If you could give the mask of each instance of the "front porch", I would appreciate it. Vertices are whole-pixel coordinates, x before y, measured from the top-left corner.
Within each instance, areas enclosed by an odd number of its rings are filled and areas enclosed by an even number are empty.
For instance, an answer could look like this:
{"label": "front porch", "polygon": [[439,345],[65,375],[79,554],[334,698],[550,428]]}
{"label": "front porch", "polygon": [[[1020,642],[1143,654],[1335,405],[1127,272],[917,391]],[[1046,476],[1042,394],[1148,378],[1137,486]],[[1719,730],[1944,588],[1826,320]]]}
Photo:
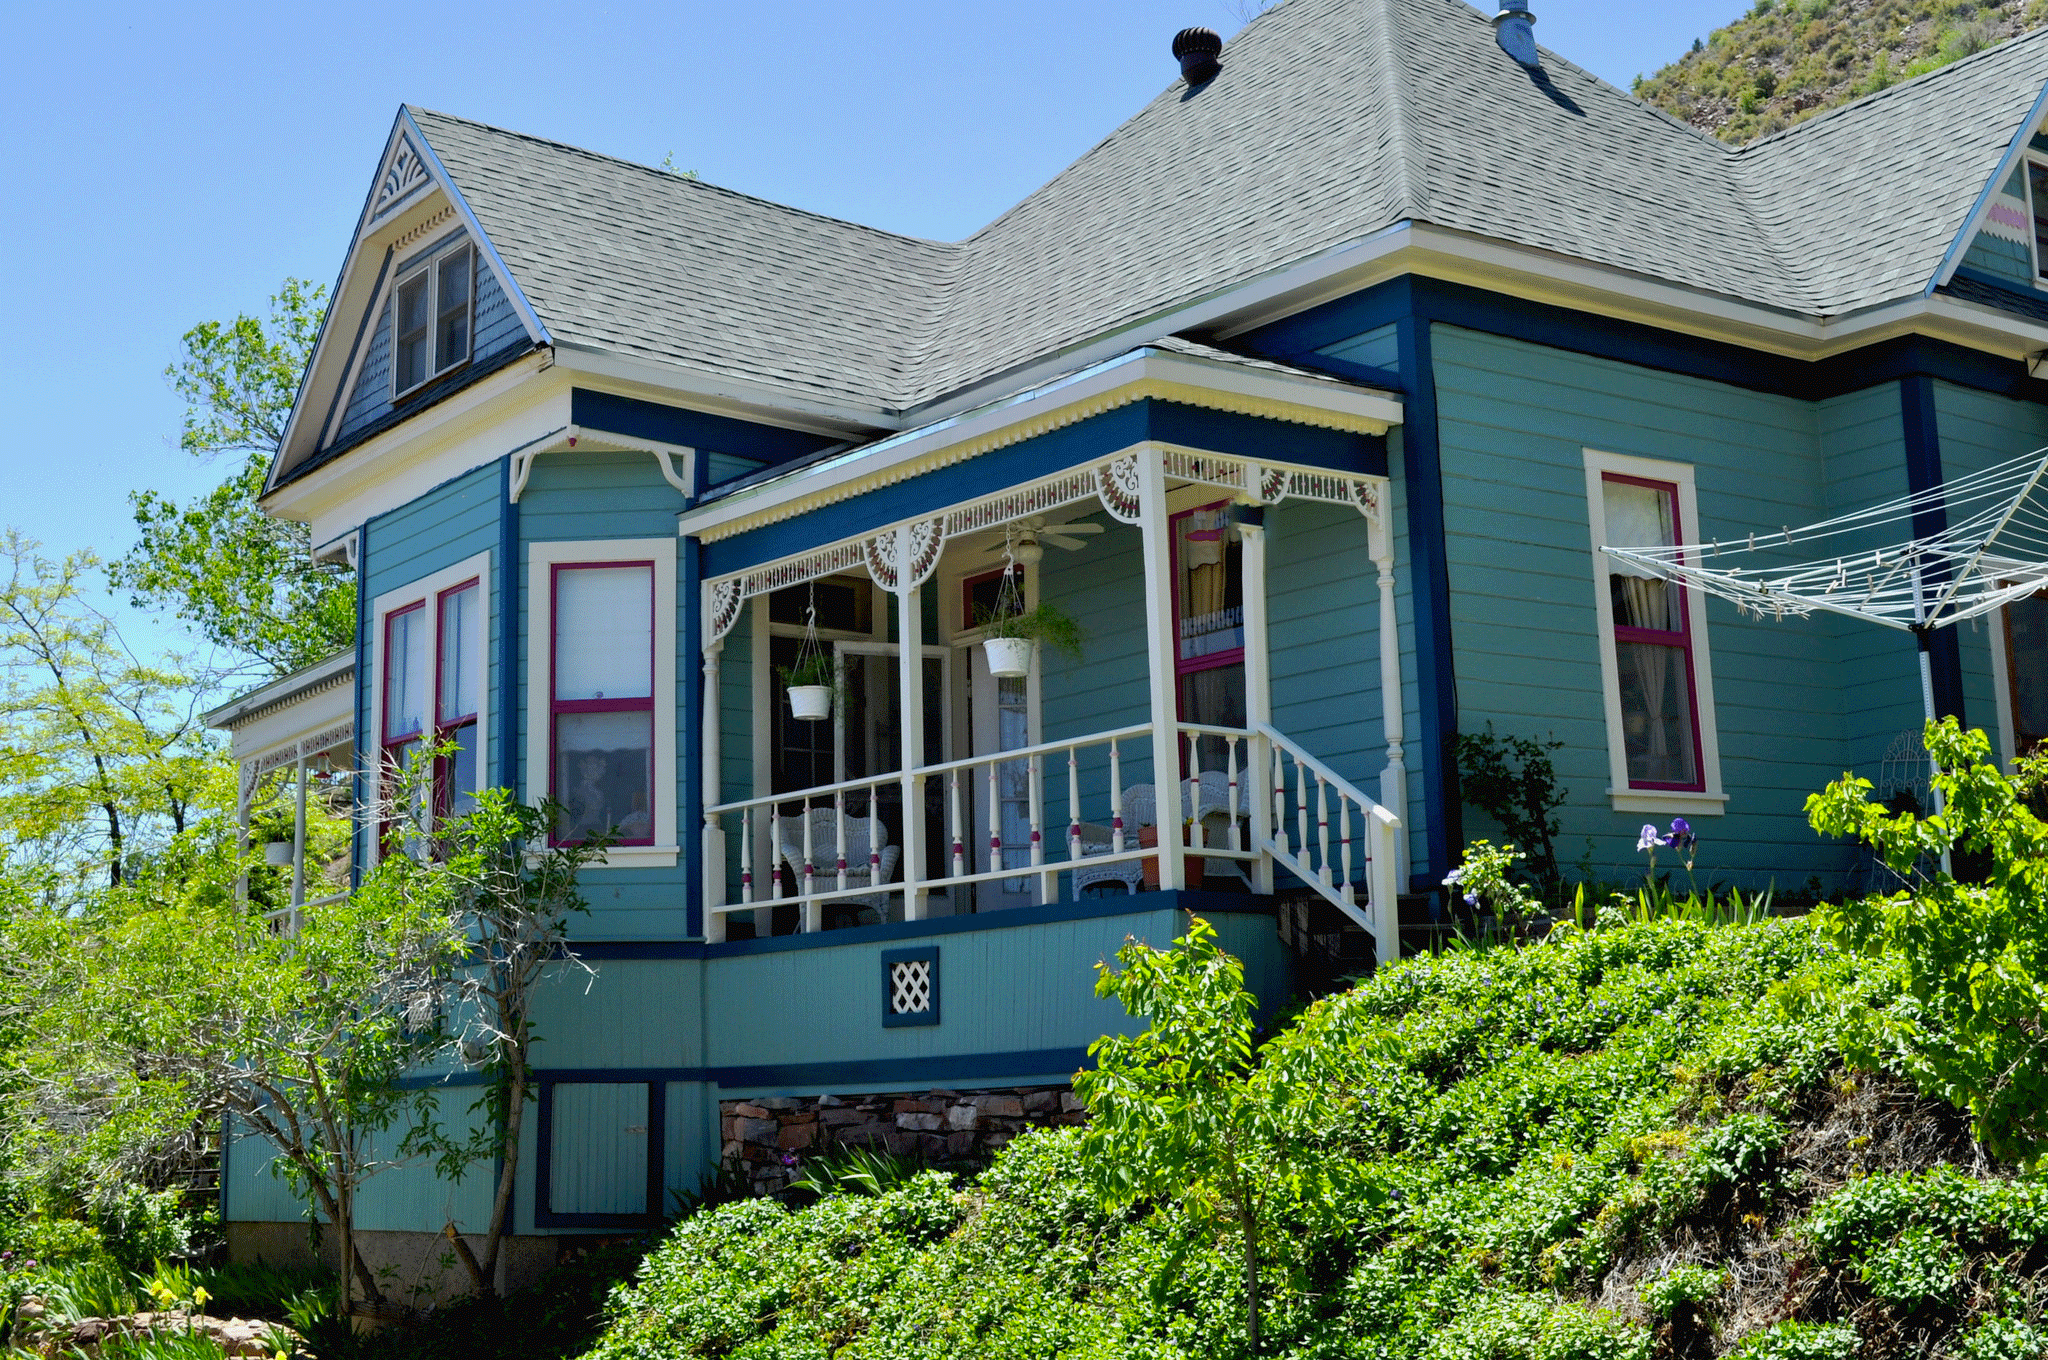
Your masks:
{"label": "front porch", "polygon": [[[1407,781],[1394,548],[1385,476],[1248,458],[1149,439],[1099,461],[1013,484],[882,529],[704,580],[703,847],[705,936],[713,942],[926,919],[1186,889],[1263,895],[1305,886],[1374,936],[1380,959],[1397,954],[1396,894],[1405,880]],[[1039,645],[1024,675],[998,674],[982,644],[1007,600],[1005,576],[1023,609],[1054,605],[1079,621],[1085,635],[1078,659]],[[812,624],[836,679],[829,717],[796,718],[781,669],[794,665]],[[1287,549],[1276,576],[1274,535]]]}

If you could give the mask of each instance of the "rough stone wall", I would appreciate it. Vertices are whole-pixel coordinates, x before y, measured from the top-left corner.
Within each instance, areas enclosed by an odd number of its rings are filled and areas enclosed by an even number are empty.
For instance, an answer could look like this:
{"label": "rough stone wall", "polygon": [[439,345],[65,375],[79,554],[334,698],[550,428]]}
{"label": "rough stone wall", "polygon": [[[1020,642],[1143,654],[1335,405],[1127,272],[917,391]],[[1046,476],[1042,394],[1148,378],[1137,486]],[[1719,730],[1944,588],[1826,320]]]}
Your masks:
{"label": "rough stone wall", "polygon": [[880,1146],[897,1155],[921,1155],[934,1162],[983,1161],[1027,1128],[1049,1128],[1086,1122],[1083,1107],[1068,1087],[1058,1086],[1005,1088],[967,1092],[947,1090],[850,1096],[783,1097],[720,1102],[723,1160],[744,1167],[757,1193],[770,1194],[785,1187],[805,1154],[833,1146]]}

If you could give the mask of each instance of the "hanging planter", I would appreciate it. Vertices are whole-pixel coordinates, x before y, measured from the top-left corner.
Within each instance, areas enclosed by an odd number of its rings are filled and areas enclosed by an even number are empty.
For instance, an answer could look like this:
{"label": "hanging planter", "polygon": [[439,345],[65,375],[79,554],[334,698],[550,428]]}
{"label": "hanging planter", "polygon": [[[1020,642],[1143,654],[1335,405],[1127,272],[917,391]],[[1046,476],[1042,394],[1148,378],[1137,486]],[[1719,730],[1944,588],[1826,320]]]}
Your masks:
{"label": "hanging planter", "polygon": [[797,719],[811,721],[823,720],[830,717],[832,705],[832,687],[827,684],[812,685],[791,685],[788,690],[792,714]]}
{"label": "hanging planter", "polygon": [[1058,606],[1043,602],[1027,612],[1019,585],[1021,577],[1013,561],[1005,574],[994,608],[979,610],[976,621],[984,632],[983,643],[989,670],[996,678],[1021,678],[1029,675],[1041,643],[1076,659],[1081,655],[1081,631],[1077,622]]}
{"label": "hanging planter", "polygon": [[788,693],[792,716],[797,720],[820,721],[830,717],[838,678],[833,659],[817,637],[815,601],[814,596],[807,610],[806,628],[794,665],[776,668]]}
{"label": "hanging planter", "polygon": [[990,675],[999,678],[1021,678],[1029,675],[1037,647],[1036,641],[1024,637],[990,636],[983,640]]}

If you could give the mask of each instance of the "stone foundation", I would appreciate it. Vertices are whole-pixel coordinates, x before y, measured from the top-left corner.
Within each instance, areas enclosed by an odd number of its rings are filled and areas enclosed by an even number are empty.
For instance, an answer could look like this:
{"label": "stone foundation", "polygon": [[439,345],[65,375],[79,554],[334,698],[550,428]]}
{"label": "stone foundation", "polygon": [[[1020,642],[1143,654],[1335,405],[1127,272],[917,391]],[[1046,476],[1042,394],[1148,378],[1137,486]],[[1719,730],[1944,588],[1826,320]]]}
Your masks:
{"label": "stone foundation", "polygon": [[787,1097],[721,1101],[722,1160],[745,1169],[757,1194],[772,1194],[787,1185],[805,1154],[831,1147],[876,1146],[898,1155],[920,1155],[933,1162],[983,1162],[1025,1130],[1085,1123],[1084,1107],[1067,1086],[1005,1088],[967,1092],[944,1090],[852,1096]]}

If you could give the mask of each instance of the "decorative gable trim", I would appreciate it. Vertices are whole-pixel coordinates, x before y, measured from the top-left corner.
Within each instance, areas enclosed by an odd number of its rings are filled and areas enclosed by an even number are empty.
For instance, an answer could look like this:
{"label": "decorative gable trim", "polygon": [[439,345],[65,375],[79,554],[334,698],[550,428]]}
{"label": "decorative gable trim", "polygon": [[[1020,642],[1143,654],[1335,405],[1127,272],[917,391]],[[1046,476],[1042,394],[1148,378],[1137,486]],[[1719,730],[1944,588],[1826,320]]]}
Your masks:
{"label": "decorative gable trim", "polygon": [[425,160],[414,142],[414,132],[401,131],[387,151],[385,159],[378,173],[367,217],[368,222],[375,223],[401,207],[433,181]]}
{"label": "decorative gable trim", "polygon": [[1975,234],[1986,226],[1992,206],[2010,177],[2021,164],[2023,156],[2048,111],[2048,84],[2044,84],[1992,173],[1986,180],[1977,199],[1950,243],[1936,271],[1924,287],[1922,296],[1929,298],[1951,282]]}

